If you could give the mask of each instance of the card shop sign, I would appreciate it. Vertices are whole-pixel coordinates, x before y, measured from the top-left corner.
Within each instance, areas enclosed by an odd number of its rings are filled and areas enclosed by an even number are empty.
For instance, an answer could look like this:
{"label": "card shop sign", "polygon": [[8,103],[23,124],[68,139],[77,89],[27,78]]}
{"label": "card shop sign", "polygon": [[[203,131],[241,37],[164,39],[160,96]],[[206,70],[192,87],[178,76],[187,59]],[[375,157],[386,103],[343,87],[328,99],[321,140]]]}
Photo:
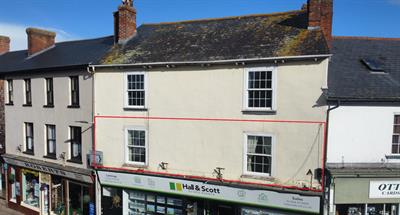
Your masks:
{"label": "card shop sign", "polygon": [[400,181],[370,181],[369,198],[400,198]]}

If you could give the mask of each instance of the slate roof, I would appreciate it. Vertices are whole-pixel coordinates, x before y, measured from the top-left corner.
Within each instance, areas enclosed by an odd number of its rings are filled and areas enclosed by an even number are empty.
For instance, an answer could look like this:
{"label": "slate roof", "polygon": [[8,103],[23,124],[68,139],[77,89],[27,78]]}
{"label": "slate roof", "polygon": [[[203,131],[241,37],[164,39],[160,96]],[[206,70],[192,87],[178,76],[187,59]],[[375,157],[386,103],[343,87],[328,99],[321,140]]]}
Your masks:
{"label": "slate roof", "polygon": [[170,23],[150,24],[141,25],[137,30],[137,35],[125,44],[117,46],[104,57],[102,61],[103,64],[123,64],[146,63],[173,62],[204,61],[261,58],[312,55],[329,54],[329,50],[321,30],[307,30],[307,15],[306,11],[301,10],[281,13],[232,17],[214,19],[196,20]]}
{"label": "slate roof", "polygon": [[[386,101],[400,101],[400,39],[355,37],[335,37],[333,42],[332,57],[329,65],[328,86],[328,99],[334,100],[337,99],[345,100]],[[382,63],[384,73],[373,72],[365,65],[360,61],[364,58],[376,60]]]}
{"label": "slate roof", "polygon": [[18,72],[30,70],[41,70],[45,69],[75,66],[84,66],[90,64],[97,64],[104,54],[111,48],[114,43],[113,36],[109,36],[100,38],[56,43],[54,47],[47,50],[42,53],[28,57],[27,50],[9,52],[0,56],[0,73]]}

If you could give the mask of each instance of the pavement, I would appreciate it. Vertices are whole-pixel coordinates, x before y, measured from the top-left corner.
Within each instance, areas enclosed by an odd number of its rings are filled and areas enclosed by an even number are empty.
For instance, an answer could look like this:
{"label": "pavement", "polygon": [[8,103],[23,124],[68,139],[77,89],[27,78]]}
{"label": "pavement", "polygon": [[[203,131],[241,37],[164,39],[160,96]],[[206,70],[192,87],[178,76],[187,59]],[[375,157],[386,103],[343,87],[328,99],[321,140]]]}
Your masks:
{"label": "pavement", "polygon": [[14,210],[8,208],[6,204],[6,201],[4,199],[0,199],[0,215],[23,215],[23,214]]}

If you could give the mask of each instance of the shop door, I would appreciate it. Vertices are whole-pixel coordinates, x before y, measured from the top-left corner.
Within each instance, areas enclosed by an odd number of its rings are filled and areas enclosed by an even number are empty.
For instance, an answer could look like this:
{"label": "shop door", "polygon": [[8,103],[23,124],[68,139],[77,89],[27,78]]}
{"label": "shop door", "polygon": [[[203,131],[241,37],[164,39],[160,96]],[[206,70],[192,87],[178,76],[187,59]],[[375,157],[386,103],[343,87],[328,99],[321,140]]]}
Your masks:
{"label": "shop door", "polygon": [[217,214],[215,215],[234,215],[236,214],[235,211],[234,207],[223,205],[218,205],[217,210]]}
{"label": "shop door", "polygon": [[107,187],[103,187],[102,192],[102,197],[101,201],[102,213],[104,215],[110,215],[114,214],[118,215],[123,214],[122,201],[122,190],[120,189]]}

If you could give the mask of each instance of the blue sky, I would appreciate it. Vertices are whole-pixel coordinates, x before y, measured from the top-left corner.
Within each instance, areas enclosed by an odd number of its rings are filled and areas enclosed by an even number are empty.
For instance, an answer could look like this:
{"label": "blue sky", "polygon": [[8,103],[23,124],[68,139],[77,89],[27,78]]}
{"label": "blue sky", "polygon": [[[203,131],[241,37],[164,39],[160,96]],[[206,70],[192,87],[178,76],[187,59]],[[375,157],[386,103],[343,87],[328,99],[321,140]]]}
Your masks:
{"label": "blue sky", "polygon": [[[113,22],[112,13],[120,3],[120,0],[0,0],[0,35],[7,35],[11,37],[13,50],[26,48],[26,35],[24,29],[31,26],[49,29],[57,32],[57,41],[90,38],[113,34]],[[138,12],[138,24],[171,21],[216,17],[232,16],[248,14],[267,13],[299,9],[307,0],[135,0],[135,6]],[[400,37],[400,0],[334,0],[334,16],[333,31],[335,35],[390,37]]]}

